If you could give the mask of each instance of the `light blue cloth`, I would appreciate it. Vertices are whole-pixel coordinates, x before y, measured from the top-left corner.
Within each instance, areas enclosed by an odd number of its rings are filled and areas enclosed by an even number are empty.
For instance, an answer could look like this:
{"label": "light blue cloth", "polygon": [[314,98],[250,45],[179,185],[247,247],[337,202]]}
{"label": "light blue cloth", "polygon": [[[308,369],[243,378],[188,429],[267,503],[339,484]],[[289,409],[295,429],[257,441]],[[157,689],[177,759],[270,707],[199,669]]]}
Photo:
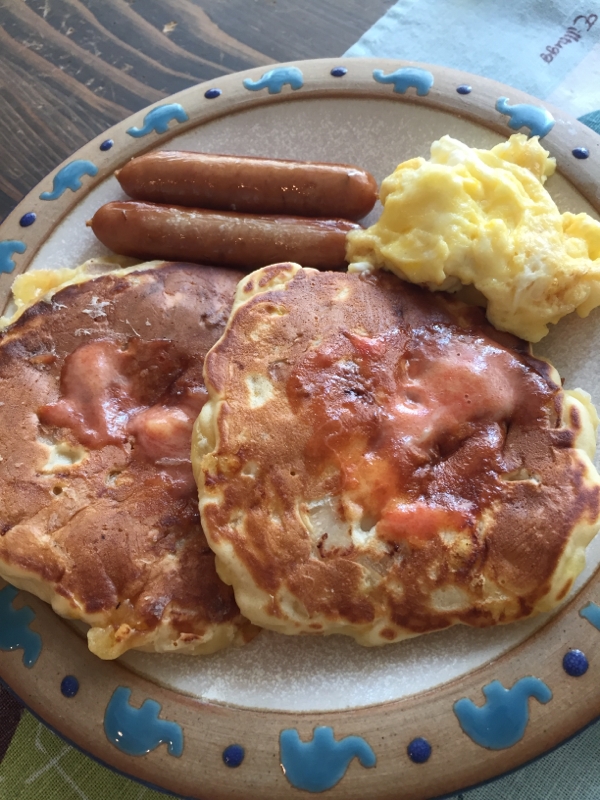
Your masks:
{"label": "light blue cloth", "polygon": [[586,5],[570,0],[456,0],[432,2],[425,0],[400,0],[347,51],[345,55],[388,57],[437,64],[467,71],[500,81],[555,104],[577,117],[592,115],[583,120],[600,133],[600,6],[593,3]]}
{"label": "light blue cloth", "polygon": [[[559,0],[400,0],[383,16],[344,55],[395,58],[441,65],[474,73],[511,85],[563,108],[600,133],[600,4]],[[600,800],[600,722],[597,722],[562,746],[517,771],[481,786],[452,796],[466,800]]]}

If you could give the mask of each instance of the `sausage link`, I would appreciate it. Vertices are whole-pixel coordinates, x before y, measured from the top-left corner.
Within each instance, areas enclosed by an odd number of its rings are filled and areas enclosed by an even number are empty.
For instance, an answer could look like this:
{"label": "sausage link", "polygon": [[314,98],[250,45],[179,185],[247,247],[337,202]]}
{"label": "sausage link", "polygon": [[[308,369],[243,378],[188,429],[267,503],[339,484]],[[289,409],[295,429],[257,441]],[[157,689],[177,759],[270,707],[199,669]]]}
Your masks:
{"label": "sausage link", "polygon": [[116,253],[146,259],[180,260],[252,270],[272,263],[293,261],[307,267],[322,269],[340,269],[345,267],[345,238],[347,232],[361,226],[346,220],[240,214],[126,201],[108,203],[100,208],[88,223],[99,240]]}
{"label": "sausage link", "polygon": [[360,219],[372,210],[377,198],[377,183],[370,173],[351,165],[293,161],[175,151],[161,151],[146,154],[133,159],[115,174],[126,194],[136,200],[211,209],[263,214],[288,214],[297,216]]}

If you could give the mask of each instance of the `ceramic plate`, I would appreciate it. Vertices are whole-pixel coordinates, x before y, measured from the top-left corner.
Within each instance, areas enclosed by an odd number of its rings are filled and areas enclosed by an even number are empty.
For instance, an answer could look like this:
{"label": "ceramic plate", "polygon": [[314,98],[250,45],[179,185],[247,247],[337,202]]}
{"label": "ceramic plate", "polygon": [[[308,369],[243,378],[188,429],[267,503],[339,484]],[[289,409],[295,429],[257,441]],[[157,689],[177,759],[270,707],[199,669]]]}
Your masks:
{"label": "ceramic plate", "polygon": [[[189,797],[277,800],[322,791],[332,798],[398,798],[426,798],[452,792],[516,767],[575,733],[600,713],[600,624],[599,542],[588,547],[588,567],[564,605],[556,614],[493,630],[455,628],[386,647],[366,649],[343,637],[305,638],[263,633],[246,647],[202,658],[130,653],[116,662],[104,662],[89,653],[81,631],[56,616],[44,602],[6,586],[0,592],[0,675],[31,709],[71,741],[109,765],[149,783]],[[405,158],[428,155],[430,143],[447,132],[472,146],[490,147],[518,129],[539,135],[558,163],[558,173],[546,184],[561,210],[596,212],[600,209],[600,138],[582,124],[518,91],[484,79],[438,67],[369,58],[298,62],[236,74],[191,88],[132,116],[85,146],[34,189],[3,224],[0,233],[0,297],[6,305],[13,277],[23,270],[72,266],[106,252],[84,225],[102,203],[124,197],[112,172],[133,156],[159,147],[355,163],[370,170],[379,181]],[[600,312],[584,319],[563,320],[535,351],[552,359],[569,387],[582,386],[600,403]],[[464,699],[482,708],[478,733],[463,731],[456,703]]]}

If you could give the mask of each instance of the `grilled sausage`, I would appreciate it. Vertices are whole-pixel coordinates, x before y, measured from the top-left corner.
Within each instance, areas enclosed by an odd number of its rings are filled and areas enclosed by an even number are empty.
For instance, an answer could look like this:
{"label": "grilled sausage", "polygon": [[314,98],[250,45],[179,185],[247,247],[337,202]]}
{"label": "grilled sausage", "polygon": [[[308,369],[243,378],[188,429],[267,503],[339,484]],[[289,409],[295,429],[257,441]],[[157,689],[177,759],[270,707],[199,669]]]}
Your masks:
{"label": "grilled sausage", "polygon": [[115,174],[126,194],[136,200],[211,209],[263,214],[284,214],[313,217],[335,217],[357,220],[371,211],[377,198],[377,185],[375,179],[366,171],[350,165],[292,161],[174,151],[149,153],[133,159]]}
{"label": "grilled sausage", "polygon": [[322,269],[337,269],[345,267],[345,239],[347,231],[361,227],[347,220],[257,215],[220,212],[128,201],[109,203],[101,207],[88,223],[100,241],[116,253],[146,259],[182,260],[252,270],[272,263],[294,261],[304,266]]}

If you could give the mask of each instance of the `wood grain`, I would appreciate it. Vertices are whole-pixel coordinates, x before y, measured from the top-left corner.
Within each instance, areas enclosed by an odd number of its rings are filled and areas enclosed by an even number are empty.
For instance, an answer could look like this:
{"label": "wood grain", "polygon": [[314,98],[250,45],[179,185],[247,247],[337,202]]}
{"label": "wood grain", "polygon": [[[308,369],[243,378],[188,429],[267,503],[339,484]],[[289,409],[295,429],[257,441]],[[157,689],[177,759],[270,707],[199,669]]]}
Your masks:
{"label": "wood grain", "polygon": [[68,155],[108,127],[149,104],[199,82],[255,66],[294,59],[333,56],[343,53],[393,4],[393,0],[327,0],[195,0],[0,0],[0,144],[4,156],[0,179],[0,219],[4,217],[31,188]]}

